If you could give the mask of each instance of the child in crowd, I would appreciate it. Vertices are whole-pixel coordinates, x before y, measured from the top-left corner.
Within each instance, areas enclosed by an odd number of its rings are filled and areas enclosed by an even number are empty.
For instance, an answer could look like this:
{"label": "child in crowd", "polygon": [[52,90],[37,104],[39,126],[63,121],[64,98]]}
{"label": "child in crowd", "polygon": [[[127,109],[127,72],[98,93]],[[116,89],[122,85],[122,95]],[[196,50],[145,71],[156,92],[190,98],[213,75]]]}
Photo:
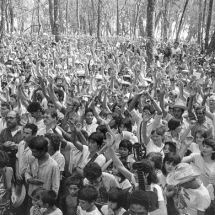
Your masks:
{"label": "child in crowd", "polygon": [[101,210],[104,215],[123,215],[126,210],[122,207],[126,204],[125,198],[123,198],[127,196],[123,194],[126,194],[119,188],[111,188],[111,189],[108,193],[108,205],[104,205],[101,209]]}
{"label": "child in crowd", "polygon": [[78,203],[78,199],[77,197],[78,193],[82,186],[82,182],[80,178],[76,177],[69,177],[66,182],[66,186],[69,192],[69,194],[62,197],[61,200],[61,207],[63,214],[68,215],[76,215]]}
{"label": "child in crowd", "polygon": [[79,192],[78,195],[79,205],[77,211],[77,215],[101,215],[100,211],[98,209],[95,204],[96,199],[97,201],[98,192],[95,187],[87,185],[88,186],[84,186]]}
{"label": "child in crowd", "polygon": [[44,190],[45,192],[45,188],[41,187],[39,187],[33,191],[31,196],[32,200],[32,205],[33,205],[30,210],[30,215],[35,215],[42,214],[45,210],[45,209],[40,207],[39,204],[40,199],[40,195]]}
{"label": "child in crowd", "polygon": [[[42,191],[40,195],[39,205],[41,208],[45,208],[46,210],[41,214],[46,215],[63,215],[62,211],[58,208],[55,205],[57,198],[57,193],[56,195],[55,191],[51,190],[44,190],[46,191]],[[40,215],[39,213],[38,215]]]}

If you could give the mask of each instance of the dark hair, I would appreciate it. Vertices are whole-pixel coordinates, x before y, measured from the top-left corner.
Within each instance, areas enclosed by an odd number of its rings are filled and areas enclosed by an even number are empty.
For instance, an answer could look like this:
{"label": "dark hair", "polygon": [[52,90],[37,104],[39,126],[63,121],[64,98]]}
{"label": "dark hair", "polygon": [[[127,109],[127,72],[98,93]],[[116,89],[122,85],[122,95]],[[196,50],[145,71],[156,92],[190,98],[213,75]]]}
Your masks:
{"label": "dark hair", "polygon": [[199,110],[203,112],[204,115],[206,111],[206,107],[204,106],[198,106],[195,108],[195,112],[199,111]]}
{"label": "dark hair", "polygon": [[61,143],[60,138],[57,134],[53,133],[46,133],[45,136],[47,138],[50,140],[50,143],[53,147],[55,152],[59,150],[60,149],[60,145]]}
{"label": "dark hair", "polygon": [[46,114],[50,114],[52,118],[56,118],[57,120],[58,116],[57,111],[55,109],[49,110],[51,109],[46,109],[45,112]]}
{"label": "dark hair", "polygon": [[91,202],[96,201],[98,194],[98,192],[95,187],[87,185],[85,186],[79,190],[78,195],[78,199],[80,200],[84,200],[90,203],[93,203]]}
{"label": "dark hair", "polygon": [[91,108],[86,108],[85,111],[85,117],[87,113],[92,112],[93,116],[94,114],[93,109]]}
{"label": "dark hair", "polygon": [[179,164],[181,161],[181,159],[178,154],[174,153],[167,153],[164,158],[163,161],[162,167],[161,172],[162,170],[163,175],[167,176],[167,172],[165,168],[165,162],[170,162],[174,164],[175,166]]}
{"label": "dark hair", "polygon": [[136,190],[132,192],[128,199],[129,208],[132,204],[136,204],[144,207],[147,211],[149,210],[149,206],[150,204],[148,194],[144,191],[140,190]]}
{"label": "dark hair", "polygon": [[32,192],[31,197],[33,197],[37,199],[38,201],[40,199],[40,195],[43,191],[47,190],[46,189],[42,187],[39,187],[37,188]]}
{"label": "dark hair", "polygon": [[0,168],[7,167],[8,163],[9,163],[9,159],[8,154],[4,151],[0,150]]}
{"label": "dark hair", "polygon": [[43,112],[42,108],[39,102],[32,102],[32,104],[31,102],[27,108],[27,111],[30,113],[37,112],[39,110],[41,112]]}
{"label": "dark hair", "polygon": [[166,145],[164,146],[169,145],[169,151],[175,153],[176,153],[177,150],[176,143],[175,143],[171,141],[168,141],[164,143]]}
{"label": "dark hair", "polygon": [[151,105],[146,105],[143,107],[143,111],[146,110],[148,110],[151,114],[155,114],[155,110],[153,106]]}
{"label": "dark hair", "polygon": [[114,187],[110,189],[108,193],[108,201],[110,201],[114,203],[117,203],[117,209],[121,207],[124,207],[124,203],[125,203],[124,193],[121,188],[115,187]]}
{"label": "dark hair", "polygon": [[205,139],[204,139],[202,144],[204,144],[208,146],[212,147],[213,151],[211,158],[211,160],[215,160],[215,151],[214,153],[215,147],[215,139],[213,138],[207,138]]}
{"label": "dark hair", "polygon": [[102,175],[102,172],[101,167],[97,164],[99,163],[91,162],[89,163],[84,167],[83,172],[84,177],[88,179],[90,181],[96,180],[98,178]]}
{"label": "dark hair", "polygon": [[128,131],[131,132],[132,132],[132,123],[130,119],[128,118],[123,118],[120,123],[120,127],[122,125],[124,125],[125,129],[126,127]]}
{"label": "dark hair", "polygon": [[125,139],[124,139],[120,142],[119,147],[120,149],[121,147],[124,148],[128,149],[128,150],[131,155],[132,151],[132,144],[129,140]]}
{"label": "dark hair", "polygon": [[5,107],[10,110],[10,104],[6,102],[2,102],[1,105],[1,107]]}
{"label": "dark hair", "polygon": [[96,129],[97,133],[99,131],[103,134],[103,138],[106,139],[106,134],[108,131],[106,126],[104,125],[98,125],[98,127]]}
{"label": "dark hair", "polygon": [[44,204],[48,204],[50,206],[54,206],[56,202],[57,198],[57,193],[56,195],[55,191],[51,190],[46,190],[42,192],[41,193],[41,199],[43,203]]}
{"label": "dark hair", "polygon": [[27,123],[24,127],[24,129],[31,129],[32,133],[32,135],[36,135],[38,130],[38,129],[37,125],[31,123]]}
{"label": "dark hair", "polygon": [[161,170],[162,164],[162,154],[158,152],[150,152],[147,156],[148,159],[152,162],[154,162],[154,168],[157,169]]}
{"label": "dark hair", "polygon": [[178,127],[180,126],[181,122],[179,119],[171,118],[173,119],[170,119],[168,123],[168,127],[170,131],[174,130]]}
{"label": "dark hair", "polygon": [[78,185],[76,186],[80,189],[82,186],[82,181],[80,177],[75,176],[71,176],[67,178],[66,181],[66,185],[67,187],[71,185]]}
{"label": "dark hair", "polygon": [[91,140],[96,142],[98,146],[98,147],[102,147],[101,146],[103,142],[104,137],[103,136],[101,133],[97,132],[94,132],[89,136],[89,140],[88,138],[89,142]]}
{"label": "dark hair", "polygon": [[10,97],[15,99],[17,102],[17,95],[15,94],[11,94]]}
{"label": "dark hair", "polygon": [[43,149],[46,153],[48,150],[48,140],[42,136],[38,136],[34,137],[30,140],[29,145],[28,145],[30,149],[35,149],[39,151],[43,151]]}

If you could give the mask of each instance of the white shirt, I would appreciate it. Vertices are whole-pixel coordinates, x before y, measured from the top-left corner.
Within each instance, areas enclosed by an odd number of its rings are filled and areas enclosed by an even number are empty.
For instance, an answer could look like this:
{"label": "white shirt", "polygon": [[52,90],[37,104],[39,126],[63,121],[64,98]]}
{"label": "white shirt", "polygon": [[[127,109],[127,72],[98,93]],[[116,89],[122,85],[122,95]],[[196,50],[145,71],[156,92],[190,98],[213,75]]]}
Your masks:
{"label": "white shirt", "polygon": [[78,206],[77,211],[77,215],[101,215],[100,211],[96,208],[96,209],[91,212],[89,212],[82,210],[80,206]]}
{"label": "white shirt", "polygon": [[59,152],[61,151],[56,151],[51,157],[58,163],[59,169],[60,171],[64,171],[65,165],[65,160],[64,156]]}

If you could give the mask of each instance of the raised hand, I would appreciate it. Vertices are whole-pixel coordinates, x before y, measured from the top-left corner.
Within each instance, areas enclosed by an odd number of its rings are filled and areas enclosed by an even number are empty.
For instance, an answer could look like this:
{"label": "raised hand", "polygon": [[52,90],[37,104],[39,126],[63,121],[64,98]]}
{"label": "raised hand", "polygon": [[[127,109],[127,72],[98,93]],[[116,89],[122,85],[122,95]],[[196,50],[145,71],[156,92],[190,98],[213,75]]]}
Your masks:
{"label": "raised hand", "polygon": [[114,139],[112,135],[108,132],[106,134],[106,142],[108,147],[111,148],[114,142]]}

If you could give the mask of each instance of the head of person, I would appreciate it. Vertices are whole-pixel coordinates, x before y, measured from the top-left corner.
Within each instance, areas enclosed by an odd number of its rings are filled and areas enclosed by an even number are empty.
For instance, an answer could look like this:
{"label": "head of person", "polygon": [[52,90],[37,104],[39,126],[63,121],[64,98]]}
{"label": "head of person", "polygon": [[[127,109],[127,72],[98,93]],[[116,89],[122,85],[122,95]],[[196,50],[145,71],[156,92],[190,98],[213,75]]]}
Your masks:
{"label": "head of person", "polygon": [[165,145],[163,149],[164,155],[168,154],[169,153],[176,153],[177,149],[176,143],[172,141],[168,141],[164,143]]}
{"label": "head of person", "polygon": [[178,48],[179,44],[179,42],[177,41],[174,42],[174,47],[175,49]]}
{"label": "head of person", "polygon": [[40,199],[39,204],[41,208],[49,208],[55,206],[56,201],[57,199],[57,195],[55,191],[51,190],[44,190],[46,191],[42,191],[40,195]]}
{"label": "head of person", "polygon": [[130,154],[132,153],[132,143],[128,140],[124,139],[120,142],[119,147],[119,153],[121,157],[126,157]]}
{"label": "head of person", "polygon": [[146,158],[150,161],[150,162],[152,166],[153,166],[155,170],[161,170],[162,162],[162,154],[158,152],[150,152],[149,155],[148,153]]}
{"label": "head of person", "polygon": [[187,189],[191,188],[194,182],[201,174],[201,169],[198,167],[197,166],[186,163],[179,163],[174,169],[173,171],[168,174],[166,180],[168,184],[174,186],[179,185],[186,189]]}
{"label": "head of person", "polygon": [[70,195],[75,196],[77,196],[78,192],[81,188],[82,186],[82,182],[81,178],[77,177],[74,177],[72,176],[66,179],[66,186],[68,190]]}
{"label": "head of person", "polygon": [[32,203],[33,206],[39,205],[40,197],[42,192],[45,191],[45,188],[41,187],[36,188],[34,191],[33,191],[31,195]]}
{"label": "head of person", "polygon": [[209,99],[209,106],[211,109],[215,109],[215,94],[214,94],[210,96]]}
{"label": "head of person", "polygon": [[17,95],[15,94],[11,94],[10,97],[10,104],[13,106],[17,104]]}
{"label": "head of person", "polygon": [[5,118],[7,123],[7,127],[11,129],[15,128],[16,126],[20,124],[21,119],[19,114],[17,112],[13,111],[9,111],[6,116],[6,118]]}
{"label": "head of person", "polygon": [[56,96],[57,96],[59,101],[62,102],[64,99],[64,91],[61,89],[57,89],[55,92]]}
{"label": "head of person", "polygon": [[173,171],[173,170],[181,161],[180,156],[175,153],[167,153],[164,158],[163,161],[162,166],[162,170],[161,168],[163,175],[167,176],[169,173]]}
{"label": "head of person", "polygon": [[56,125],[57,124],[58,114],[57,116],[57,112],[58,111],[54,110],[47,109],[44,114],[44,124],[49,127],[52,125]]}
{"label": "head of person", "polygon": [[132,132],[132,121],[128,118],[123,118],[121,122],[120,123],[119,128],[119,132],[122,133],[122,131],[127,131]]}
{"label": "head of person", "polygon": [[7,114],[10,110],[10,106],[9,103],[5,102],[2,102],[1,105],[1,116],[5,118]]}
{"label": "head of person", "polygon": [[163,142],[165,138],[164,137],[165,129],[162,127],[158,128],[154,129],[156,130],[152,130],[151,134],[151,138],[154,144],[158,146],[160,146]]}
{"label": "head of person", "polygon": [[108,131],[105,125],[98,125],[97,129],[96,127],[96,132],[99,133],[101,133],[102,134],[104,139],[106,139],[106,134]]}
{"label": "head of person", "polygon": [[80,102],[75,98],[68,97],[66,101],[67,111],[70,112],[77,112],[80,106]]}
{"label": "head of person", "polygon": [[48,141],[45,137],[41,136],[35,136],[37,137],[33,137],[29,142],[29,145],[28,145],[32,152],[32,155],[36,158],[38,159],[44,156],[48,151]]}
{"label": "head of person", "polygon": [[172,87],[174,87],[176,83],[176,81],[174,77],[172,78],[170,78],[170,83]]}
{"label": "head of person", "polygon": [[205,106],[199,106],[195,108],[195,113],[197,117],[197,120],[200,121],[204,120],[206,116],[206,110]]}
{"label": "head of person", "polygon": [[174,131],[178,133],[180,133],[181,129],[181,121],[179,119],[173,118],[169,120],[168,125],[169,131]]}
{"label": "head of person", "polygon": [[51,111],[56,109],[55,106],[51,100],[49,100],[47,104],[48,110],[50,110]]}
{"label": "head of person", "polygon": [[199,145],[200,149],[202,146],[203,140],[209,137],[209,136],[208,132],[201,129],[200,129],[196,131],[194,135],[194,140],[197,145]]}
{"label": "head of person", "polygon": [[23,140],[26,140],[24,141],[29,142],[32,138],[36,136],[38,129],[37,125],[29,123],[28,123],[24,126],[22,136],[23,134]]}
{"label": "head of person", "polygon": [[91,125],[93,121],[94,115],[93,110],[91,108],[87,108],[86,110],[85,108],[85,120],[88,125]]}
{"label": "head of person", "polygon": [[173,107],[173,114],[176,119],[181,119],[184,112],[184,109],[179,107]]}
{"label": "head of person", "polygon": [[45,134],[45,136],[48,140],[48,152],[52,152],[52,151],[54,152],[59,151],[61,142],[60,139],[60,138],[57,134],[53,133],[49,133]]}
{"label": "head of person", "polygon": [[207,138],[203,140],[201,149],[199,150],[201,150],[201,154],[203,157],[210,156],[211,160],[215,160],[215,139],[213,138]]}
{"label": "head of person", "polygon": [[85,186],[79,190],[78,195],[79,202],[79,206],[80,206],[82,210],[89,212],[94,205],[96,200],[98,196],[98,191],[92,186],[87,185]]}
{"label": "head of person", "polygon": [[148,159],[144,159],[141,161],[141,165],[134,163],[133,165],[133,169],[136,170],[138,169],[139,170],[143,172],[144,174],[144,178],[145,184],[150,185],[152,184],[150,183],[158,183],[157,173],[156,173],[155,169],[152,164]]}
{"label": "head of person", "polygon": [[148,211],[149,211],[150,204],[149,200],[148,195],[145,191],[140,190],[136,190],[132,192],[128,199],[128,203],[129,207],[128,212],[129,210],[130,215],[138,215],[136,214],[144,215],[148,215]]}
{"label": "head of person", "polygon": [[125,194],[122,190],[122,189],[115,187],[117,188],[111,188],[108,192],[108,208],[109,208],[113,211],[115,211],[122,207],[124,207],[126,201],[124,197],[125,195]]}
{"label": "head of person", "polygon": [[151,118],[154,116],[155,112],[155,110],[153,106],[151,105],[147,105],[143,107],[143,110],[142,114],[143,116],[146,115]]}
{"label": "head of person", "polygon": [[44,96],[43,95],[42,91],[38,90],[36,93],[36,101],[39,103],[41,103],[43,99]]}
{"label": "head of person", "polygon": [[7,153],[4,151],[0,150],[0,175],[2,175],[2,173],[6,171],[6,168],[9,162],[9,158]]}
{"label": "head of person", "polygon": [[96,186],[102,181],[102,171],[100,166],[95,162],[91,162],[89,163],[84,167],[83,172],[84,177],[88,180],[91,185]]}
{"label": "head of person", "polygon": [[39,102],[33,102],[27,107],[27,111],[31,114],[31,116],[37,120],[38,119],[42,117],[43,113],[43,112],[42,108]]}
{"label": "head of person", "polygon": [[89,136],[88,141],[89,152],[90,151],[96,151],[102,146],[104,138],[103,134],[102,134],[99,132],[94,132]]}

